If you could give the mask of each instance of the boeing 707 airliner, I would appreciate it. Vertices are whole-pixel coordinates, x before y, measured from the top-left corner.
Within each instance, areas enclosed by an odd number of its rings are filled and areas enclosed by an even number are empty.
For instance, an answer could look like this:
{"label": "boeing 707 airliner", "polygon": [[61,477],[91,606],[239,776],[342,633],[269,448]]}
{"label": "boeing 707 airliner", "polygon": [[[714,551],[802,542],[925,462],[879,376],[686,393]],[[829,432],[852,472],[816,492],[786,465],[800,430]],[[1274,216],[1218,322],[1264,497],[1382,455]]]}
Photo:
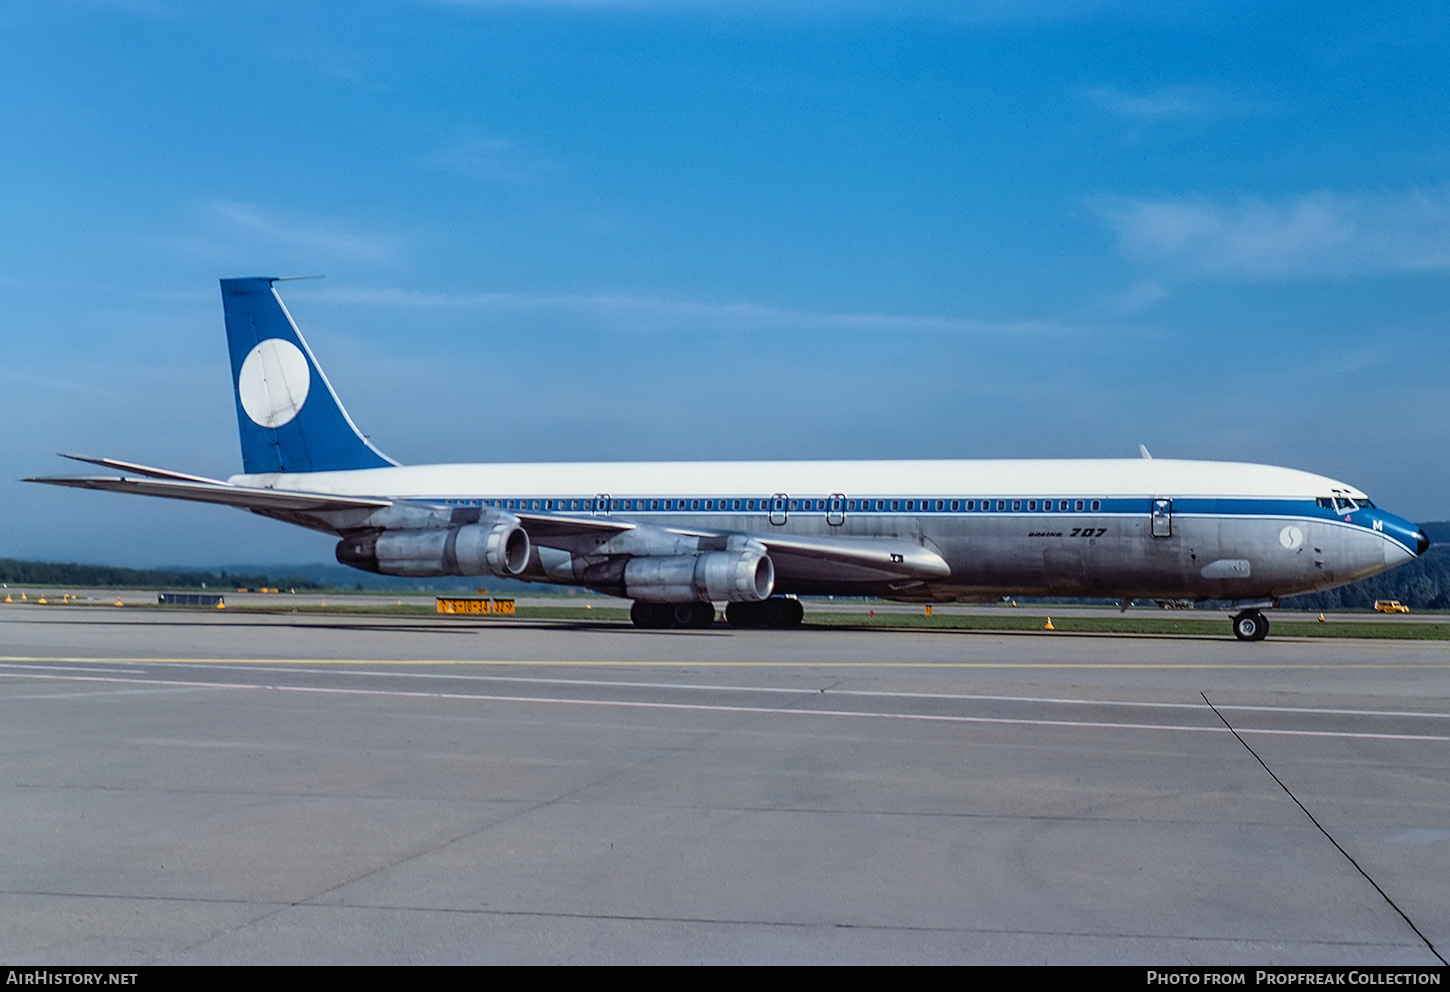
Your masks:
{"label": "boeing 707 airliner", "polygon": [[1261,611],[1287,596],[1346,584],[1414,559],[1430,545],[1419,526],[1377,508],[1358,488],[1308,472],[1262,465],[1161,459],[1070,460],[455,464],[402,466],[379,451],[354,425],[276,291],[274,277],[220,281],[244,471],[224,481],[110,459],[66,456],[118,471],[120,475],[40,478],[27,481],[224,504],[335,535],[338,561],[368,571],[401,576],[486,575],[577,586],[633,600],[631,616],[640,627],[703,627],[713,624],[719,602],[733,627],[790,627],[804,619],[798,595],[868,596],[918,603],[995,600],[1011,595],[1231,601],[1233,635],[1244,641],[1262,640],[1269,628]]}

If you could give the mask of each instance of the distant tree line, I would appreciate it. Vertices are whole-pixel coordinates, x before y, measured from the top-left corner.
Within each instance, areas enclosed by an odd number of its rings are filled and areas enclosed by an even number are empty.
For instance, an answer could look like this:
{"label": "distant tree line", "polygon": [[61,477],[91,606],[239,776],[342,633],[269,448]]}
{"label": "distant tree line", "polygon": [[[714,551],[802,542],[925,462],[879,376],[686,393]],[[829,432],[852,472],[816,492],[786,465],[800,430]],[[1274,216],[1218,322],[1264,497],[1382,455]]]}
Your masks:
{"label": "distant tree line", "polygon": [[323,588],[318,582],[292,576],[276,579],[265,575],[233,573],[225,570],[208,572],[173,569],[136,569],[97,565],[22,561],[13,559],[0,559],[0,581],[9,585],[48,585],[84,588],[119,588],[224,589],[270,587],[315,590]]}

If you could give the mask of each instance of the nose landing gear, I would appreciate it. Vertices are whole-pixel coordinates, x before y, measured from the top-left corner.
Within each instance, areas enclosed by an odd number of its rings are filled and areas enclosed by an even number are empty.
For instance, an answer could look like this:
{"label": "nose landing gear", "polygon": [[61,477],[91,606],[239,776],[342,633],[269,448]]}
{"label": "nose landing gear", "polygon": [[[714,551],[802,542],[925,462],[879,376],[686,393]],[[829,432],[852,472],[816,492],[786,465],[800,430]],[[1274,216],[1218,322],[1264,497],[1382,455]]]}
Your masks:
{"label": "nose landing gear", "polygon": [[1235,637],[1242,641],[1261,641],[1267,636],[1269,629],[1268,621],[1259,610],[1247,610],[1232,616],[1232,627]]}

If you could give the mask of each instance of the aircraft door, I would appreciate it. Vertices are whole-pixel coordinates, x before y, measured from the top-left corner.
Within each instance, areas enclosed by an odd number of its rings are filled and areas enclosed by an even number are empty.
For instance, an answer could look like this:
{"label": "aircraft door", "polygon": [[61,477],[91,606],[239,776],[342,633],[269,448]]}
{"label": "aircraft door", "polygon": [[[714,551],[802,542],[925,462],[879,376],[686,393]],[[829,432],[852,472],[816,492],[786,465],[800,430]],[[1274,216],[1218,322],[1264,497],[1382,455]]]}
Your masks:
{"label": "aircraft door", "polygon": [[611,506],[611,498],[609,494],[598,494],[593,502],[593,512],[595,516],[610,516]]}
{"label": "aircraft door", "polygon": [[826,518],[829,526],[839,526],[844,523],[845,515],[845,495],[837,493],[829,497],[827,504],[827,511]]}
{"label": "aircraft door", "polygon": [[1158,498],[1153,500],[1151,515],[1151,532],[1153,537],[1158,538],[1172,537],[1172,499]]}
{"label": "aircraft door", "polygon": [[771,525],[780,526],[785,524],[787,519],[787,513],[788,499],[786,494],[777,493],[771,497],[769,507],[769,521]]}

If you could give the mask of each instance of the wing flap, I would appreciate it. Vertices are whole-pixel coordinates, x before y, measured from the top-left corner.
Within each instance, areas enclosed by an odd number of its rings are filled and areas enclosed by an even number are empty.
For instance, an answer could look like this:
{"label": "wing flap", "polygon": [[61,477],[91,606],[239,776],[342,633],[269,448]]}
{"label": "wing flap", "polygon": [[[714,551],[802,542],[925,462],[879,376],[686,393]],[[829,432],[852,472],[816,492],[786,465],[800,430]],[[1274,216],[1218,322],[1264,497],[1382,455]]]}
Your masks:
{"label": "wing flap", "polygon": [[126,473],[151,477],[206,484],[221,485],[226,484],[218,480],[206,477],[143,465],[110,458],[85,456],[75,454],[61,453],[59,457],[112,469]]}

